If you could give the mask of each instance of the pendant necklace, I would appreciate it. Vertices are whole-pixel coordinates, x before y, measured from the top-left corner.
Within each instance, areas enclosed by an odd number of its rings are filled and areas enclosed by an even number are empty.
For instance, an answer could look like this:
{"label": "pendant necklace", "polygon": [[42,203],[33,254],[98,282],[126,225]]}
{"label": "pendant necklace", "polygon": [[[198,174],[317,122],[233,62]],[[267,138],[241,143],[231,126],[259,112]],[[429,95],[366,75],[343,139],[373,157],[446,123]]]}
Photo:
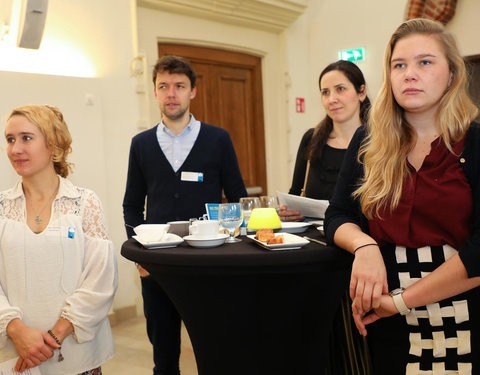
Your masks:
{"label": "pendant necklace", "polygon": [[58,185],[53,194],[50,198],[47,203],[35,217],[34,221],[35,221],[36,224],[39,224],[43,222],[43,220],[41,217],[41,215],[46,208],[50,205],[51,205],[52,200],[56,195],[58,191],[59,187]]}

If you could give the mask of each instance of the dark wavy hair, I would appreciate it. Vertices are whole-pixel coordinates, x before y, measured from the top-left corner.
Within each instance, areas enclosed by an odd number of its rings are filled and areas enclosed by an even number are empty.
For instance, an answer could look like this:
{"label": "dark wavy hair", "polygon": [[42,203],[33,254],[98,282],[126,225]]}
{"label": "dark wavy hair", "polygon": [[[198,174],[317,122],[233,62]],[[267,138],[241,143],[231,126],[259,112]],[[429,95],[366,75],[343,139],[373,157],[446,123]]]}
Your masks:
{"label": "dark wavy hair", "polygon": [[182,57],[171,55],[165,55],[159,59],[155,65],[152,72],[152,79],[155,86],[156,84],[156,77],[159,72],[167,72],[170,74],[185,74],[189,78],[191,85],[192,90],[196,85],[196,73],[193,67],[190,62],[186,59]]}
{"label": "dark wavy hair", "polygon": [[[319,77],[319,87],[321,91],[321,81],[323,76],[327,73],[333,71],[341,71],[353,85],[357,93],[362,93],[366,86],[365,79],[362,72],[357,65],[349,61],[339,60],[328,65],[321,73]],[[306,156],[307,160],[310,160],[321,157],[322,151],[333,129],[333,121],[327,114],[315,128],[308,148]],[[368,113],[371,104],[367,95],[360,105],[360,118],[362,123],[366,123],[368,118]],[[364,88],[361,87],[365,84]]]}

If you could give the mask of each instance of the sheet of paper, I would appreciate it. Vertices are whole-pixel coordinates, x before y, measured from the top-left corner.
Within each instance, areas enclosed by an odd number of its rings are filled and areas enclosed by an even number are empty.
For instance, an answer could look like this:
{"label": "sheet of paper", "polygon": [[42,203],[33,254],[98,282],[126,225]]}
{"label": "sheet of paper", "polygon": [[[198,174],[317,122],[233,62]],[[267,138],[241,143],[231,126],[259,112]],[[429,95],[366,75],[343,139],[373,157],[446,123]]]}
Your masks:
{"label": "sheet of paper", "polygon": [[211,220],[218,220],[218,216],[219,204],[217,203],[206,203],[205,205],[208,219]]}
{"label": "sheet of paper", "polygon": [[325,216],[325,212],[329,204],[329,200],[320,200],[294,195],[283,193],[277,191],[277,195],[280,205],[286,205],[289,210],[296,210],[306,217],[313,218],[319,218],[323,219]]}
{"label": "sheet of paper", "polygon": [[18,359],[18,357],[13,359],[0,363],[0,375],[41,375],[41,373],[39,367],[33,367],[35,368],[28,369],[21,373],[21,374],[13,370]]}

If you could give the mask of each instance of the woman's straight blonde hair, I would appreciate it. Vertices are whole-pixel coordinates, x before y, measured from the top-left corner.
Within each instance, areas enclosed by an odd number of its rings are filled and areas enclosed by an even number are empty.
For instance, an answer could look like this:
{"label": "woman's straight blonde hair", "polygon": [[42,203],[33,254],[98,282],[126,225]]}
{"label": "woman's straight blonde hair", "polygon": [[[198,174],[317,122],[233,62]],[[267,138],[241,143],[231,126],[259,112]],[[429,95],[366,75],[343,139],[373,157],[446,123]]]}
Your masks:
{"label": "woman's straight blonde hair", "polygon": [[367,127],[367,136],[359,151],[359,159],[363,164],[365,173],[360,185],[352,196],[360,200],[363,214],[369,219],[376,217],[381,218],[381,212],[387,209],[391,212],[398,206],[402,191],[403,183],[410,174],[407,164],[407,155],[415,144],[416,138],[414,130],[405,118],[403,109],[394,98],[390,79],[392,54],[397,42],[401,39],[413,34],[425,34],[435,36],[442,46],[449,65],[451,76],[451,81],[440,102],[437,118],[441,131],[440,135],[448,148],[452,152],[451,145],[462,139],[478,111],[477,107],[473,104],[467,92],[467,74],[465,64],[458,50],[453,36],[439,22],[423,19],[412,19],[399,26],[392,36],[387,46],[384,57],[383,84],[372,106]]}

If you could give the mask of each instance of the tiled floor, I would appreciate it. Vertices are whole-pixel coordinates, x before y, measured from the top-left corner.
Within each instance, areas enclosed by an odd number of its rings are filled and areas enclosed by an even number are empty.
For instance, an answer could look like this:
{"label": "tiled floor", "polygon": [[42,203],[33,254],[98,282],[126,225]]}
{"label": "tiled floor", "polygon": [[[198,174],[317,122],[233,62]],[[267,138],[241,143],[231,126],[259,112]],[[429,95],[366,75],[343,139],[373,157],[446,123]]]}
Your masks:
{"label": "tiled floor", "polygon": [[[102,366],[103,374],[106,375],[151,375],[153,366],[152,353],[152,348],[146,334],[145,325],[145,320],[142,316],[136,318],[124,321],[112,327],[116,349],[116,356]],[[196,364],[193,351],[188,335],[184,326],[182,326],[182,342],[180,364],[181,375],[198,375]]]}

